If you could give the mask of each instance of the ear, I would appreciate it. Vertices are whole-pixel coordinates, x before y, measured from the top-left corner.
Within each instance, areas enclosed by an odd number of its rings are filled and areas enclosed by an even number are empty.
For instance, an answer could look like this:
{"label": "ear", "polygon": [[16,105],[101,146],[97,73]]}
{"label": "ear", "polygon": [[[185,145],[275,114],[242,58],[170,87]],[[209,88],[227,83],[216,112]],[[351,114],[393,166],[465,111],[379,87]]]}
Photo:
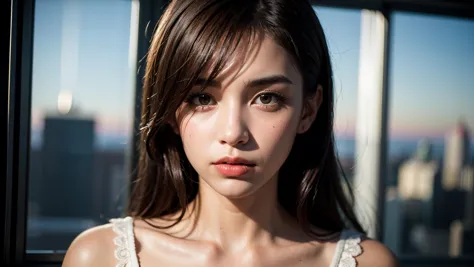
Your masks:
{"label": "ear", "polygon": [[315,93],[309,97],[303,100],[303,107],[299,125],[298,124],[297,134],[302,134],[306,132],[311,126],[317,115],[320,106],[323,100],[323,89],[321,85],[317,85],[317,89]]}

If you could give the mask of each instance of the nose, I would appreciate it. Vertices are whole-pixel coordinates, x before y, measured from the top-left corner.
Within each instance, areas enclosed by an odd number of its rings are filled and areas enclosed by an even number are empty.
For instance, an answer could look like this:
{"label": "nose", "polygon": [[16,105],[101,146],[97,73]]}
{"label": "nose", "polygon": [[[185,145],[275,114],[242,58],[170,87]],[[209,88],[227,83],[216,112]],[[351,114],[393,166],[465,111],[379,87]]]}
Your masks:
{"label": "nose", "polygon": [[220,144],[227,144],[231,146],[234,146],[246,144],[249,140],[249,133],[243,112],[242,108],[236,103],[227,107],[228,108],[221,106],[220,108],[218,132],[218,136]]}

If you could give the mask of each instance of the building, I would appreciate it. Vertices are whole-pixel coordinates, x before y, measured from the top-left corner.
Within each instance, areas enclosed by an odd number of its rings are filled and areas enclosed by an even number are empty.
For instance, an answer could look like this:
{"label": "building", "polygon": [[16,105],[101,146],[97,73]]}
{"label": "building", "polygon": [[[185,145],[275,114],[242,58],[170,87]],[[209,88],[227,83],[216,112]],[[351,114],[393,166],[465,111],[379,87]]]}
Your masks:
{"label": "building", "polygon": [[448,191],[456,188],[459,186],[461,173],[464,167],[470,163],[471,152],[470,139],[470,135],[467,126],[463,122],[459,122],[457,126],[446,135],[445,140],[445,150],[443,172],[443,188]]}
{"label": "building", "polygon": [[[447,239],[449,235],[443,214],[439,212],[443,207],[443,191],[441,183],[441,165],[439,161],[434,159],[432,151],[432,144],[427,140],[421,140],[418,145],[416,152],[411,157],[401,164],[398,173],[398,183],[397,188],[399,216],[397,224],[399,229],[398,232],[398,240],[392,241],[397,247],[398,251],[405,254],[410,253],[419,253],[427,255],[437,252],[442,251],[448,252],[447,247],[438,247],[435,242],[432,247],[425,245],[433,240],[442,240]],[[434,235],[429,235],[430,231]]]}
{"label": "building", "polygon": [[50,115],[44,119],[44,127],[42,152],[43,170],[42,180],[43,184],[40,195],[41,216],[46,217],[68,217],[90,218],[97,214],[93,190],[95,186],[94,171],[94,142],[95,136],[94,127],[95,123],[93,119],[84,118],[74,115]]}
{"label": "building", "polygon": [[68,247],[73,238],[80,232],[94,225],[98,224],[100,211],[99,201],[100,197],[99,186],[101,182],[95,175],[95,120],[91,117],[85,116],[72,106],[72,95],[60,95],[58,103],[58,111],[49,113],[45,116],[41,148],[37,151],[31,151],[30,164],[30,188],[28,234],[27,249],[54,250],[61,248]]}
{"label": "building", "polygon": [[441,203],[439,201],[442,196],[441,179],[441,166],[439,161],[433,159],[432,148],[432,144],[426,140],[421,140],[416,151],[412,158],[401,164],[398,174],[398,194],[401,200],[416,200],[424,202],[429,210],[426,220],[426,223],[431,224],[434,219],[436,207],[440,207]]}
{"label": "building", "polygon": [[401,165],[399,172],[398,185],[398,191],[401,199],[406,200],[410,199],[415,200],[422,200],[427,201],[433,198],[434,192],[434,186],[436,178],[440,175],[440,167],[437,161],[429,161],[425,162],[414,159],[415,160],[410,160]]}

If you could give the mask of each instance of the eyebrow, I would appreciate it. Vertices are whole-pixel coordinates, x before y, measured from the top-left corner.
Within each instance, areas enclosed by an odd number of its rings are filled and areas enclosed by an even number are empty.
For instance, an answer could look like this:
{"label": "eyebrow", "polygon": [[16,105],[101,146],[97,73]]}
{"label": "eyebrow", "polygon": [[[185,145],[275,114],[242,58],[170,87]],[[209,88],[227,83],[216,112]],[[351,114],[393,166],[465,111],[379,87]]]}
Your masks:
{"label": "eyebrow", "polygon": [[[249,81],[245,83],[245,86],[250,88],[261,87],[270,86],[276,84],[288,84],[293,85],[293,83],[289,78],[284,75],[273,75],[265,77],[264,77]],[[219,87],[220,83],[215,80],[208,80],[204,78],[198,78],[195,84],[195,85],[202,86],[206,85],[212,87]]]}
{"label": "eyebrow", "polygon": [[288,84],[292,85],[293,83],[289,78],[283,75],[273,75],[271,76],[265,77],[252,80],[247,83],[246,84],[247,87],[251,87],[251,88],[255,87],[259,87],[270,86],[276,84]]}

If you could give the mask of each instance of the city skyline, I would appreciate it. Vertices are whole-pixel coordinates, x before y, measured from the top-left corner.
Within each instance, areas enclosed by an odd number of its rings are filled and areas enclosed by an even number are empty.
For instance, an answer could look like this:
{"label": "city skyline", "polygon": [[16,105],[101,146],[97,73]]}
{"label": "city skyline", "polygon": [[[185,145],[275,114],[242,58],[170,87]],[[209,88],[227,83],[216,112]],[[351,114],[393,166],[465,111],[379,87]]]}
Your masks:
{"label": "city skyline", "polygon": [[[96,130],[99,134],[115,136],[127,136],[131,134],[134,92],[133,65],[129,63],[131,16],[131,1],[82,1],[72,0],[64,1],[63,6],[56,1],[36,1],[33,70],[32,121],[33,131],[40,131],[44,114],[56,109],[59,90],[71,90],[78,105],[85,113],[96,118],[98,126]],[[472,106],[474,102],[474,75],[469,75],[469,70],[474,68],[474,52],[471,48],[474,43],[474,21],[406,13],[397,13],[393,16],[389,76],[390,99],[389,116],[389,138],[415,139],[425,137],[439,139],[456,124],[457,118],[464,118],[472,133],[474,129],[474,114]],[[356,119],[360,31],[360,10],[325,8],[317,7],[316,11],[325,30],[334,68],[336,107],[336,135],[352,138]]]}

